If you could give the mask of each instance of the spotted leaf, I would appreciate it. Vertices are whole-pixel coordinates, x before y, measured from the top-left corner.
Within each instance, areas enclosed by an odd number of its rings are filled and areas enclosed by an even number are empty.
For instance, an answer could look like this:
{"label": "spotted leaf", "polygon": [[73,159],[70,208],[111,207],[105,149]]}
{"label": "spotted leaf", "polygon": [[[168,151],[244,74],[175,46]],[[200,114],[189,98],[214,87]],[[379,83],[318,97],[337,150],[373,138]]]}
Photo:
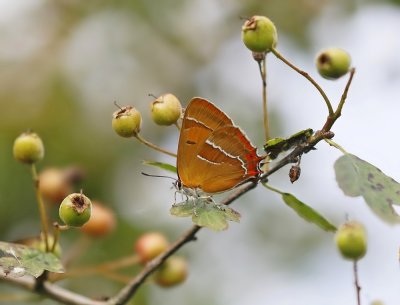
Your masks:
{"label": "spotted leaf", "polygon": [[400,205],[400,184],[390,177],[386,175],[378,168],[352,154],[345,154],[336,161],[334,166],[337,180],[339,186],[346,195],[354,197],[362,196],[373,212],[383,220],[389,223],[400,223],[400,217],[393,208],[393,205]]}
{"label": "spotted leaf", "polygon": [[0,267],[7,276],[18,277],[28,274],[38,278],[45,270],[52,272],[60,273],[64,272],[64,270],[59,259],[52,253],[45,253],[34,248],[23,245],[4,242],[0,242]]}

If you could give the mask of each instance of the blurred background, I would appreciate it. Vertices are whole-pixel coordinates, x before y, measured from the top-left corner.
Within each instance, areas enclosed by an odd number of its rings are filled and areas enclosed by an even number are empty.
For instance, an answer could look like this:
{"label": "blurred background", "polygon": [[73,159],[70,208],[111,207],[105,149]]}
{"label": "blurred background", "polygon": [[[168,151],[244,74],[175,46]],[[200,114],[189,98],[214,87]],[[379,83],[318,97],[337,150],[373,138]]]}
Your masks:
{"label": "blurred background", "polygon": [[[276,24],[279,37],[278,50],[293,62],[314,76],[335,103],[340,99],[346,80],[328,81],[318,76],[314,67],[314,55],[322,48],[333,46],[344,48],[350,53],[357,72],[341,118],[334,127],[335,140],[347,150],[379,167],[388,175],[400,181],[397,131],[400,102],[400,12],[399,1],[341,1],[295,0],[246,1],[232,0],[154,1],[0,0],[0,241],[12,241],[38,234],[40,226],[29,167],[18,163],[12,156],[13,141],[21,132],[31,129],[40,134],[45,144],[46,154],[38,169],[76,165],[83,167],[86,175],[82,185],[86,194],[112,208],[118,219],[117,229],[105,239],[85,240],[86,247],[75,265],[92,264],[132,254],[134,241],[142,232],[160,230],[173,240],[191,225],[190,220],[171,217],[168,212],[175,198],[170,179],[143,177],[140,172],[163,174],[159,170],[142,165],[143,159],[175,163],[174,159],[150,150],[134,140],[117,137],[111,128],[112,113],[117,109],[112,103],[135,106],[143,115],[142,137],[172,151],[176,151],[178,134],[175,127],[159,127],[150,120],[149,105],[152,99],[148,94],[174,93],[184,105],[194,96],[201,96],[212,101],[230,115],[260,149],[263,144],[261,109],[261,83],[257,66],[241,40],[240,33],[243,17],[266,15]],[[235,202],[233,207],[242,214],[242,221],[221,234],[202,229],[197,241],[188,245],[178,253],[188,259],[190,272],[187,282],[175,288],[163,289],[148,283],[129,304],[238,304],[321,305],[356,304],[351,263],[343,260],[337,252],[332,235],[302,220],[283,204],[277,195],[260,187]],[[338,225],[350,218],[364,222],[369,235],[369,251],[359,265],[363,305],[380,299],[386,305],[400,303],[400,280],[398,250],[400,243],[399,227],[386,225],[375,216],[361,199],[345,197],[336,185],[333,164],[341,153],[321,142],[317,150],[302,157],[302,178],[292,186],[287,176],[288,168],[270,178],[271,184],[295,195]],[[327,114],[324,103],[317,91],[303,78],[270,54],[268,61],[268,84],[273,136],[285,137],[305,128],[321,129]],[[96,276],[62,282],[64,286],[92,297],[112,295],[121,287],[121,283]],[[28,300],[48,304],[56,302],[36,298],[4,283],[0,284],[0,303],[17,292],[27,305]],[[61,242],[65,253],[83,242],[81,234],[75,230],[63,233]],[[56,217],[57,206],[49,206],[51,214]]]}

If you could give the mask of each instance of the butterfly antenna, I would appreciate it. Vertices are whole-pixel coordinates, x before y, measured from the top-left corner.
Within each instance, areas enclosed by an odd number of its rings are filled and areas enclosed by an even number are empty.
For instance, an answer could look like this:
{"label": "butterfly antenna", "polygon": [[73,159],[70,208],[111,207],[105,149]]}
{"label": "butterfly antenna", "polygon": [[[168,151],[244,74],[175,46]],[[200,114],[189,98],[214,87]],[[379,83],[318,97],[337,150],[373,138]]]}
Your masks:
{"label": "butterfly antenna", "polygon": [[173,180],[175,181],[178,179],[168,176],[160,175],[156,175],[150,174],[143,172],[140,173],[143,175],[149,177],[153,177],[164,178],[168,178]]}

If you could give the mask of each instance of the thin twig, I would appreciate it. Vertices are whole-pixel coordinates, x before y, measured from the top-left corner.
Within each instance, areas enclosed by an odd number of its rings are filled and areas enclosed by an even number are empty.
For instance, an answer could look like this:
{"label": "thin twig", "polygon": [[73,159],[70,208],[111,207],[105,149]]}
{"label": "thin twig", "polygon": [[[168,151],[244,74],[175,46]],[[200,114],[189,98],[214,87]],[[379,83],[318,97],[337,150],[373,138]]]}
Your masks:
{"label": "thin twig", "polygon": [[40,217],[41,225],[43,236],[42,238],[44,239],[46,253],[50,250],[48,237],[49,235],[48,223],[48,219],[45,205],[44,204],[40,189],[39,188],[39,184],[40,182],[34,162],[31,166],[32,178],[34,182],[35,191],[37,200]]}
{"label": "thin twig", "polygon": [[291,63],[281,54],[274,48],[272,48],[271,51],[275,56],[287,65],[310,81],[313,85],[319,92],[323,98],[328,109],[329,116],[333,115],[334,111],[330,101],[326,94],[317,82],[306,72],[300,69]]}
{"label": "thin twig", "polygon": [[270,138],[269,126],[268,117],[267,93],[267,89],[266,74],[267,74],[266,69],[266,56],[264,55],[262,59],[258,60],[257,61],[262,82],[262,95],[263,115],[263,120],[265,137],[265,141],[268,141]]}
{"label": "thin twig", "polygon": [[155,150],[173,157],[177,157],[178,156],[174,153],[168,151],[146,140],[138,134],[136,134],[135,137],[142,143],[151,148]]}
{"label": "thin twig", "polygon": [[356,291],[357,301],[357,305],[361,305],[360,295],[361,287],[359,284],[358,274],[357,261],[354,261],[353,264],[354,282],[355,287]]}
{"label": "thin twig", "polygon": [[349,78],[347,82],[340,101],[336,110],[334,113],[329,115],[325,124],[322,130],[326,130],[324,131],[330,130],[333,125],[337,119],[341,116],[342,109],[347,98],[347,95],[355,73],[355,68],[351,68],[350,70],[350,74]]}

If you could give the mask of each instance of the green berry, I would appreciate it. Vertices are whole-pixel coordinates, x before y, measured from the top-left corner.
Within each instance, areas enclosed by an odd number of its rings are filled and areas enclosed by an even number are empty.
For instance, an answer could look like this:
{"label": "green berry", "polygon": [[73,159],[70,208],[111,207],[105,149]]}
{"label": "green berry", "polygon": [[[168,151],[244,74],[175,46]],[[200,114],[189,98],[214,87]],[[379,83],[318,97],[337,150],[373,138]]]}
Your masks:
{"label": "green berry", "polygon": [[59,210],[59,216],[64,223],[69,226],[74,227],[80,227],[84,224],[90,219],[91,213],[91,202],[89,198],[84,195],[80,193],[74,193],[69,195],[61,202]]}
{"label": "green berry", "polygon": [[13,154],[15,159],[21,162],[30,164],[35,163],[43,159],[44,155],[44,146],[42,141],[40,137],[35,133],[31,132],[27,132],[22,134],[14,140],[13,150]]}
{"label": "green berry", "polygon": [[155,281],[159,286],[164,287],[171,287],[179,284],[185,281],[187,277],[188,271],[187,263],[185,259],[178,257],[172,256],[166,260],[160,268],[155,274]]}
{"label": "green berry", "polygon": [[252,51],[258,53],[264,52],[268,52],[276,46],[278,38],[276,28],[271,20],[264,16],[253,16],[245,22],[242,28],[242,39],[247,48]]}
{"label": "green berry", "polygon": [[115,111],[113,115],[112,126],[115,132],[119,135],[127,138],[136,136],[140,131],[141,127],[142,119],[140,112],[135,109],[136,108],[130,106],[126,106],[117,111]]}
{"label": "green berry", "polygon": [[140,260],[143,264],[151,260],[167,250],[169,243],[165,236],[159,232],[149,232],[140,236],[136,242],[134,246],[135,251],[139,257]]}
{"label": "green berry", "polygon": [[366,231],[364,227],[361,223],[355,221],[351,221],[346,223],[339,227],[336,233],[335,238],[336,244],[340,252],[344,258],[351,260],[356,261],[362,258],[366,254],[367,248],[367,240]]}
{"label": "green berry", "polygon": [[168,93],[163,95],[162,95],[152,102],[150,106],[151,111],[151,115],[154,122],[159,125],[164,125],[168,126],[176,123],[181,116],[182,112],[182,107],[180,102],[176,96],[172,94]]}
{"label": "green berry", "polygon": [[338,48],[329,48],[322,51],[317,55],[315,63],[318,71],[321,76],[327,79],[337,79],[343,76],[349,71],[351,63],[351,57],[347,52],[342,49]]}

